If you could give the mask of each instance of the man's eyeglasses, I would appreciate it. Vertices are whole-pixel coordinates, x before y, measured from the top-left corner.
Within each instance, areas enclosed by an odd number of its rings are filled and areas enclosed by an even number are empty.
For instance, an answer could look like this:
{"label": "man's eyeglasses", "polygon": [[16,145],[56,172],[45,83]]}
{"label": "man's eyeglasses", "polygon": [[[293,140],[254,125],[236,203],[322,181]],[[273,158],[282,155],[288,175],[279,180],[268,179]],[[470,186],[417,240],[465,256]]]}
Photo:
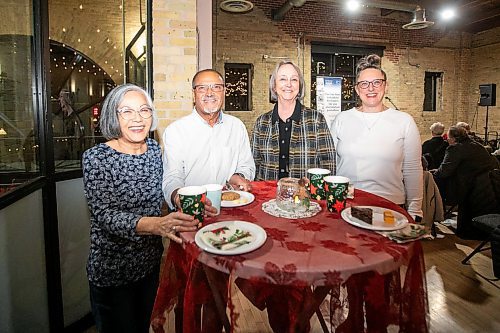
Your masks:
{"label": "man's eyeglasses", "polygon": [[194,86],[194,90],[199,93],[205,93],[207,92],[209,88],[214,92],[221,92],[224,88],[225,87],[224,84],[208,84],[206,85],[196,85]]}
{"label": "man's eyeglasses", "polygon": [[367,89],[371,83],[373,87],[374,88],[378,88],[387,80],[383,79],[376,79],[372,81],[359,81],[357,84],[358,87],[362,89]]}
{"label": "man's eyeglasses", "polygon": [[137,112],[141,118],[146,119],[151,118],[153,114],[153,109],[149,107],[143,107],[139,110],[135,110],[129,107],[124,107],[122,108],[117,110],[117,111],[121,116],[124,120],[131,120],[135,118]]}

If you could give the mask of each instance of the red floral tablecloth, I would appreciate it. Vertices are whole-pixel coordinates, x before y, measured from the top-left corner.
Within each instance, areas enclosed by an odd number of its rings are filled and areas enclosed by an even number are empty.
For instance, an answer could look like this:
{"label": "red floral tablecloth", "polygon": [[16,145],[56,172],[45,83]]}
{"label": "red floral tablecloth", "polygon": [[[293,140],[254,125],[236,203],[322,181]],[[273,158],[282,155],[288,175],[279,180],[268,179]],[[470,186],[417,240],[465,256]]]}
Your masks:
{"label": "red floral tablecloth", "polygon": [[[322,211],[314,217],[293,220],[269,215],[260,209],[263,203],[275,197],[277,182],[253,182],[253,192],[256,199],[251,204],[236,208],[223,208],[219,216],[206,220],[205,225],[217,221],[240,220],[258,224],[266,231],[268,238],[262,247],[250,253],[233,256],[218,256],[201,251],[194,243],[194,233],[183,233],[184,242],[183,246],[171,244],[163,263],[161,280],[153,313],[152,322],[155,332],[163,332],[167,313],[177,307],[183,314],[183,328],[178,327],[177,331],[192,332],[200,331],[200,326],[196,318],[199,305],[211,301],[213,296],[206,282],[203,265],[213,268],[217,272],[229,273],[229,277],[219,278],[217,283],[230,311],[231,330],[240,331],[238,325],[239,311],[231,299],[237,284],[256,307],[264,308],[268,297],[274,293],[283,292],[292,298],[295,291],[329,290],[327,322],[339,332],[384,332],[389,325],[398,325],[401,332],[427,332],[427,301],[423,252],[419,242],[398,244],[372,231],[355,227],[343,221],[339,214],[327,212],[324,201],[320,203]],[[369,205],[393,209],[409,217],[403,209],[388,200],[356,189],[354,200],[348,200],[347,205]],[[302,293],[295,298],[297,303],[305,303],[310,297]],[[291,313],[292,320],[296,320],[299,314]]]}

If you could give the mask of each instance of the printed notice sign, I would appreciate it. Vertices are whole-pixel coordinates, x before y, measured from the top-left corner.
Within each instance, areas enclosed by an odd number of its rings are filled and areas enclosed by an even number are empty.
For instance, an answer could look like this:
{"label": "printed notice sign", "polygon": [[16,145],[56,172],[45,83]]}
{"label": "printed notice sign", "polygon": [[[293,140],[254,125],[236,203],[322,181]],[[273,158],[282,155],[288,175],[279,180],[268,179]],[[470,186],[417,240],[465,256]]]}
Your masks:
{"label": "printed notice sign", "polygon": [[322,112],[326,119],[329,126],[335,118],[341,111],[342,89],[342,77],[330,77],[320,76],[316,78],[316,103],[318,111]]}

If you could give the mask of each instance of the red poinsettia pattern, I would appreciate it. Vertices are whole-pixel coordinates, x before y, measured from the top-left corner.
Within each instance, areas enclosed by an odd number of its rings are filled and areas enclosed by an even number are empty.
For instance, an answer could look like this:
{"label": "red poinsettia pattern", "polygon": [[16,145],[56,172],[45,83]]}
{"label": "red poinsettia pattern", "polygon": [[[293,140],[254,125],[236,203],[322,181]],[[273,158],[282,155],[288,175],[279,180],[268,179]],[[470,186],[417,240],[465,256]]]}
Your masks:
{"label": "red poinsettia pattern", "polygon": [[[420,243],[398,244],[372,231],[354,227],[342,220],[340,214],[331,214],[326,208],[325,201],[319,201],[322,211],[313,217],[294,220],[270,216],[261,209],[262,203],[272,200],[276,193],[276,182],[253,182],[255,201],[245,206],[234,208],[222,208],[219,217],[205,217],[205,225],[215,222],[241,220],[257,224],[265,230],[267,239],[261,247],[250,252],[234,256],[210,254],[202,251],[194,243],[194,233],[181,233],[184,243],[184,251],[171,252],[163,264],[161,281],[153,317],[155,332],[160,332],[167,317],[164,313],[172,310],[177,297],[170,287],[181,291],[179,280],[187,285],[186,290],[190,291],[190,295],[204,295],[198,299],[184,299],[184,322],[195,322],[194,311],[188,309],[205,300],[210,291],[206,282],[200,283],[198,271],[203,264],[222,272],[230,272],[231,278],[223,274],[230,285],[229,295],[235,290],[233,282],[250,293],[254,285],[261,287],[252,303],[263,309],[266,304],[266,298],[279,286],[290,288],[290,295],[297,288],[315,289],[318,285],[330,288],[331,305],[330,310],[334,311],[348,302],[349,314],[345,322],[329,322],[335,327],[340,324],[339,331],[362,331],[367,324],[364,317],[370,311],[384,309],[398,315],[389,317],[372,315],[372,319],[379,325],[399,325],[400,331],[427,332],[424,278],[425,271]],[[398,206],[384,199],[356,189],[354,201],[348,199],[348,204],[377,206],[393,209],[408,217],[407,213]],[[240,308],[229,297],[227,304],[233,329],[238,326]],[[344,204],[337,200],[337,209],[344,209]],[[303,304],[312,304],[309,299]],[[176,269],[170,261],[176,262]],[[238,280],[247,282],[238,284]],[[244,289],[245,284],[251,289]],[[391,301],[387,302],[389,294]]]}

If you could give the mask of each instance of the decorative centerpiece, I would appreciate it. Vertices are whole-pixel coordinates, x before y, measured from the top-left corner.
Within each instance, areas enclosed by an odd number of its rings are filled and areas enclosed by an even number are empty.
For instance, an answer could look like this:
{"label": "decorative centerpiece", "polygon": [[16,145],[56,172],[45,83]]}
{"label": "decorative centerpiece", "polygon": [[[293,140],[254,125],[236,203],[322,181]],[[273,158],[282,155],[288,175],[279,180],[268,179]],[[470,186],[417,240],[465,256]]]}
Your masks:
{"label": "decorative centerpiece", "polygon": [[281,209],[288,212],[304,212],[308,210],[310,206],[310,199],[309,194],[306,188],[307,178],[300,178],[302,179],[287,177],[289,178],[283,178],[278,181],[276,200],[276,205]]}

